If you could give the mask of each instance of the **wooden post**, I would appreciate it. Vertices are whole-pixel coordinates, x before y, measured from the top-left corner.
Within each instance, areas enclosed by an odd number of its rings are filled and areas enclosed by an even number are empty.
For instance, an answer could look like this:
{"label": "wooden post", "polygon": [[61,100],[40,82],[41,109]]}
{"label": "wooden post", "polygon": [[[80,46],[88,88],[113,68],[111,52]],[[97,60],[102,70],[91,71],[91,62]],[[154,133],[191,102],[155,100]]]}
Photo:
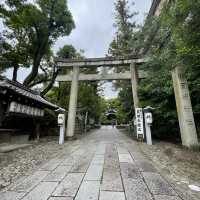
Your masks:
{"label": "wooden post", "polygon": [[40,123],[38,122],[36,122],[36,131],[35,129],[36,133],[36,138],[38,142],[40,139]]}
{"label": "wooden post", "polygon": [[5,117],[3,104],[1,100],[0,101],[0,128],[2,125],[2,121],[3,123],[4,117]]}
{"label": "wooden post", "polygon": [[132,89],[133,99],[135,111],[139,106],[139,102],[138,93],[138,78],[139,80],[137,66],[133,63],[132,62],[130,66],[131,78]]}
{"label": "wooden post", "polygon": [[194,120],[193,112],[191,102],[190,95],[184,69],[181,67],[176,67],[172,72],[173,85],[175,94],[177,110],[181,135],[182,142],[183,146],[185,146],[189,148],[192,147],[198,146],[198,141],[196,128]]}
{"label": "wooden post", "polygon": [[86,111],[84,124],[85,126],[85,134],[87,131],[87,127],[88,115],[88,111]]}

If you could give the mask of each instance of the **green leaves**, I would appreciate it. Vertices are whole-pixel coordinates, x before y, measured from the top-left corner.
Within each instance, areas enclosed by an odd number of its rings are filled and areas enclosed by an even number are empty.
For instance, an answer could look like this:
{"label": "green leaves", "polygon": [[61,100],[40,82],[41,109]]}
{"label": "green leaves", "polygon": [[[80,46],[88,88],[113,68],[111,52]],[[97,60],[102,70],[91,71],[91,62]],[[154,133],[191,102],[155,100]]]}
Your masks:
{"label": "green leaves", "polygon": [[16,42],[12,46],[11,50],[6,52],[12,57],[14,49],[16,53],[15,58],[19,55],[18,54],[22,55],[21,50],[21,45],[23,48],[26,60],[20,59],[15,59],[15,63],[21,66],[25,61],[31,64],[28,66],[32,66],[31,72],[25,80],[24,85],[31,86],[37,76],[41,62],[49,53],[52,46],[57,39],[62,36],[66,36],[70,34],[72,30],[75,26],[72,15],[67,6],[67,0],[38,0],[33,3],[29,1],[23,0],[22,1],[16,0],[6,0],[5,3],[0,4],[0,18],[2,18],[5,25],[9,31],[6,35],[7,41],[11,39]]}

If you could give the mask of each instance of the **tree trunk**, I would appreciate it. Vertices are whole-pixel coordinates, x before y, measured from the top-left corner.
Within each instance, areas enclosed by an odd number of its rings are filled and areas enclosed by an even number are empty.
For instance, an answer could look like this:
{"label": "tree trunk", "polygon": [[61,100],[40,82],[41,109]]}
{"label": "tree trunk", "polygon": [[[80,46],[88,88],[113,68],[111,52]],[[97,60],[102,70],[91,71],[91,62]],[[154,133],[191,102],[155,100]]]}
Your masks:
{"label": "tree trunk", "polygon": [[35,54],[33,62],[33,67],[31,73],[25,78],[27,79],[25,79],[23,84],[26,86],[30,86],[28,85],[35,79],[38,74],[39,67],[41,62],[42,58],[46,52],[45,51],[46,47],[47,48],[49,36],[42,44],[38,44],[38,48]]}
{"label": "tree trunk", "polygon": [[39,53],[38,55],[34,61],[33,67],[31,73],[25,78],[27,79],[25,79],[23,84],[26,86],[30,86],[29,85],[35,78],[38,74],[38,71],[39,67],[42,57]]}
{"label": "tree trunk", "polygon": [[52,88],[54,84],[59,71],[58,69],[56,70],[55,71],[55,67],[54,65],[54,70],[51,81],[50,82],[45,89],[41,92],[41,96],[43,96],[48,93],[48,91]]}

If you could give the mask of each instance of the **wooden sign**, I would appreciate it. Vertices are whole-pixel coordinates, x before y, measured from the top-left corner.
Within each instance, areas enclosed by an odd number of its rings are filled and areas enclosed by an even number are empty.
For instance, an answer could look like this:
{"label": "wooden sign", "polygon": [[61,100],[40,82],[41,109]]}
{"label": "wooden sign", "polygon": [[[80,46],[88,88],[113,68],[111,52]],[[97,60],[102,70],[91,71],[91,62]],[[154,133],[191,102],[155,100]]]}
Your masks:
{"label": "wooden sign", "polygon": [[44,116],[44,110],[38,108],[32,107],[26,105],[20,104],[16,102],[11,102],[9,108],[9,112],[13,113],[17,113],[29,115],[34,116],[40,116],[40,117]]}
{"label": "wooden sign", "polygon": [[144,121],[143,112],[142,108],[136,108],[136,123],[137,133],[137,137],[138,139],[142,139],[143,141],[144,137]]}

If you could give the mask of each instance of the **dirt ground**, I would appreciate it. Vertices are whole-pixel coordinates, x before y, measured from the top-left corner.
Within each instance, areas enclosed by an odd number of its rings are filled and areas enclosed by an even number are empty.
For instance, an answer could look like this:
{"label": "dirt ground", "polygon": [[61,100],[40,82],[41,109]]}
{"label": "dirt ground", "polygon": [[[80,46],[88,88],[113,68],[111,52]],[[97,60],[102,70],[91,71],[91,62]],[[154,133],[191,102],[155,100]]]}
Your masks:
{"label": "dirt ground", "polygon": [[178,189],[182,192],[187,193],[191,195],[196,199],[200,199],[200,192],[194,191],[189,188],[189,185],[194,185],[200,187],[200,152],[198,151],[193,151],[186,149],[182,148],[181,145],[177,145],[165,142],[155,142],[154,145],[150,146],[145,144],[140,143],[140,148],[145,155],[149,158],[151,159],[154,164],[154,165],[160,172],[162,174],[170,180],[174,180],[173,181],[177,188]]}

